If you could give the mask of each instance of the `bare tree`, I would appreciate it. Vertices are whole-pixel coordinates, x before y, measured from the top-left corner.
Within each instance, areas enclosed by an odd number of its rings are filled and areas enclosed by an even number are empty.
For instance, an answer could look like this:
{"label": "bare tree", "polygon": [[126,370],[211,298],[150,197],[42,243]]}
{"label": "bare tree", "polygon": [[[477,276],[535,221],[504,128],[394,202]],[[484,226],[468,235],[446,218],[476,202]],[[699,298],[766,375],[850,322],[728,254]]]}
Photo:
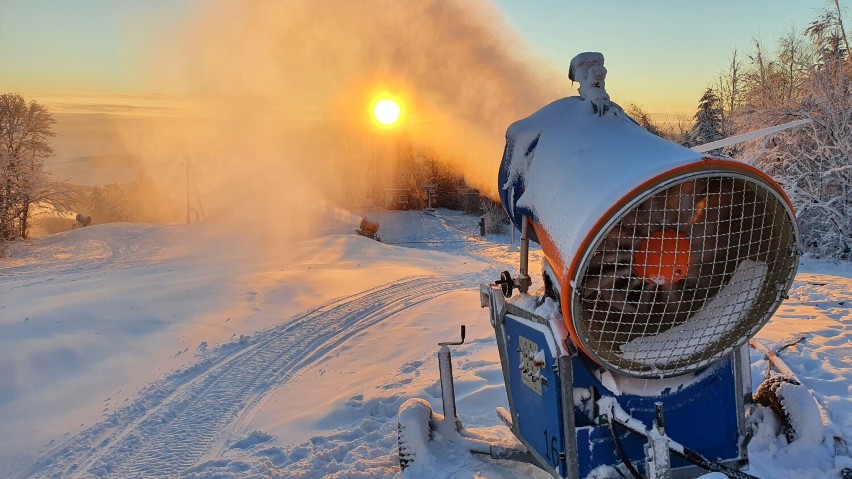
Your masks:
{"label": "bare tree", "polygon": [[778,54],[779,83],[782,88],[783,97],[779,100],[788,102],[793,100],[796,95],[801,91],[802,81],[805,77],[808,69],[813,63],[812,49],[807,49],[806,40],[792,25],[779,39]]}
{"label": "bare tree", "polygon": [[847,53],[849,52],[849,45],[848,40],[843,21],[843,13],[840,5],[839,0],[834,0],[835,11],[837,15],[837,21],[840,33]]}
{"label": "bare tree", "polygon": [[838,0],[834,0],[829,2],[834,8],[826,8],[817,19],[813,21],[804,32],[809,35],[824,61],[829,61],[832,59],[841,59],[846,57],[849,52],[849,45],[842,18],[843,13]]}
{"label": "bare tree", "polygon": [[753,38],[753,52],[748,55],[750,66],[743,74],[742,102],[756,108],[777,108],[783,105],[785,100],[785,79],[783,69],[779,60],[775,60],[768,56],[760,39]]}
{"label": "bare tree", "polygon": [[720,75],[716,89],[722,108],[723,121],[726,125],[726,133],[729,129],[727,126],[728,120],[733,113],[739,107],[741,100],[741,87],[742,63],[738,58],[738,52],[735,48],[732,53],[731,62],[728,69],[724,74]]}

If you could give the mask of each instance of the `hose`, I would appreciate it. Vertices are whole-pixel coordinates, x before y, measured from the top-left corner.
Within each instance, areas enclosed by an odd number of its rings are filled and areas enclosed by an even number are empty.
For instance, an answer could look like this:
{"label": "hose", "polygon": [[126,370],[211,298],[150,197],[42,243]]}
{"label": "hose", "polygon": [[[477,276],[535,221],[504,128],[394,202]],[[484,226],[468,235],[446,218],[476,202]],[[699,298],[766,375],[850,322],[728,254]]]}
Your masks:
{"label": "hose", "polygon": [[645,479],[633,465],[622,446],[621,440],[615,430],[616,421],[611,420],[609,423],[610,429],[617,451],[622,462],[627,469],[634,478],[635,479]]}
{"label": "hose", "polygon": [[[732,479],[760,479],[756,477],[718,462],[707,459],[698,453],[685,447],[680,450],[675,449],[669,448],[671,454],[694,464],[708,471],[721,473]],[[644,432],[635,430],[628,425],[612,418],[610,422],[616,422],[627,430],[644,438],[647,439],[647,435]]]}

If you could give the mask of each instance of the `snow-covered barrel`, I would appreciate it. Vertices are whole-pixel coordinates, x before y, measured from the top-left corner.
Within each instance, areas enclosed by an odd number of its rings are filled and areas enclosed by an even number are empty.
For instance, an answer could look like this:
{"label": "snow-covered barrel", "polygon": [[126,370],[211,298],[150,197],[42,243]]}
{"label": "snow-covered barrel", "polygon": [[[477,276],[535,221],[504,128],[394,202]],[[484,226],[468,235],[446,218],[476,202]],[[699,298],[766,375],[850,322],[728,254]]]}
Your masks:
{"label": "snow-covered barrel", "polygon": [[757,333],[779,306],[796,273],[798,232],[791,204],[777,183],[759,170],[736,160],[705,156],[651,134],[610,103],[600,75],[592,89],[581,79],[581,96],[559,99],[509,127],[499,177],[500,199],[518,229],[527,216],[532,240],[541,244],[546,260],[545,269],[560,300],[565,324],[575,343],[602,366],[635,377],[668,377],[692,371],[724,357]]}

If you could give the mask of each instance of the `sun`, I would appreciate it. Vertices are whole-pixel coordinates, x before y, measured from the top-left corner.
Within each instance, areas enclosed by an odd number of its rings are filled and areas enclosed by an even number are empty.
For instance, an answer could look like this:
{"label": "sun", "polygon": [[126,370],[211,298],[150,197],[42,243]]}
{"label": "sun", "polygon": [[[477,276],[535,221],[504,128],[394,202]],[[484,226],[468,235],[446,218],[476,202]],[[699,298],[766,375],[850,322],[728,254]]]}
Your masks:
{"label": "sun", "polygon": [[392,127],[401,123],[403,116],[403,107],[401,102],[397,99],[386,96],[381,96],[373,102],[371,111],[374,121],[379,125],[385,127]]}

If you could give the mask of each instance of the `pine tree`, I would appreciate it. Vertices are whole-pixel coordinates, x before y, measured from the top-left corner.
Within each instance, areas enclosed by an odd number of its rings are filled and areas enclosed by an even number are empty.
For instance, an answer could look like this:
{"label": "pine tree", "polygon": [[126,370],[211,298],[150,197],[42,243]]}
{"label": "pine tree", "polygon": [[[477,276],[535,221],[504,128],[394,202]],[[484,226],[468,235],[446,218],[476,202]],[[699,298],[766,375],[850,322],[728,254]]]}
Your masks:
{"label": "pine tree", "polygon": [[694,124],[691,130],[689,141],[691,146],[699,145],[708,143],[724,138],[722,105],[719,99],[712,88],[708,88],[700,99],[697,112],[694,116]]}

